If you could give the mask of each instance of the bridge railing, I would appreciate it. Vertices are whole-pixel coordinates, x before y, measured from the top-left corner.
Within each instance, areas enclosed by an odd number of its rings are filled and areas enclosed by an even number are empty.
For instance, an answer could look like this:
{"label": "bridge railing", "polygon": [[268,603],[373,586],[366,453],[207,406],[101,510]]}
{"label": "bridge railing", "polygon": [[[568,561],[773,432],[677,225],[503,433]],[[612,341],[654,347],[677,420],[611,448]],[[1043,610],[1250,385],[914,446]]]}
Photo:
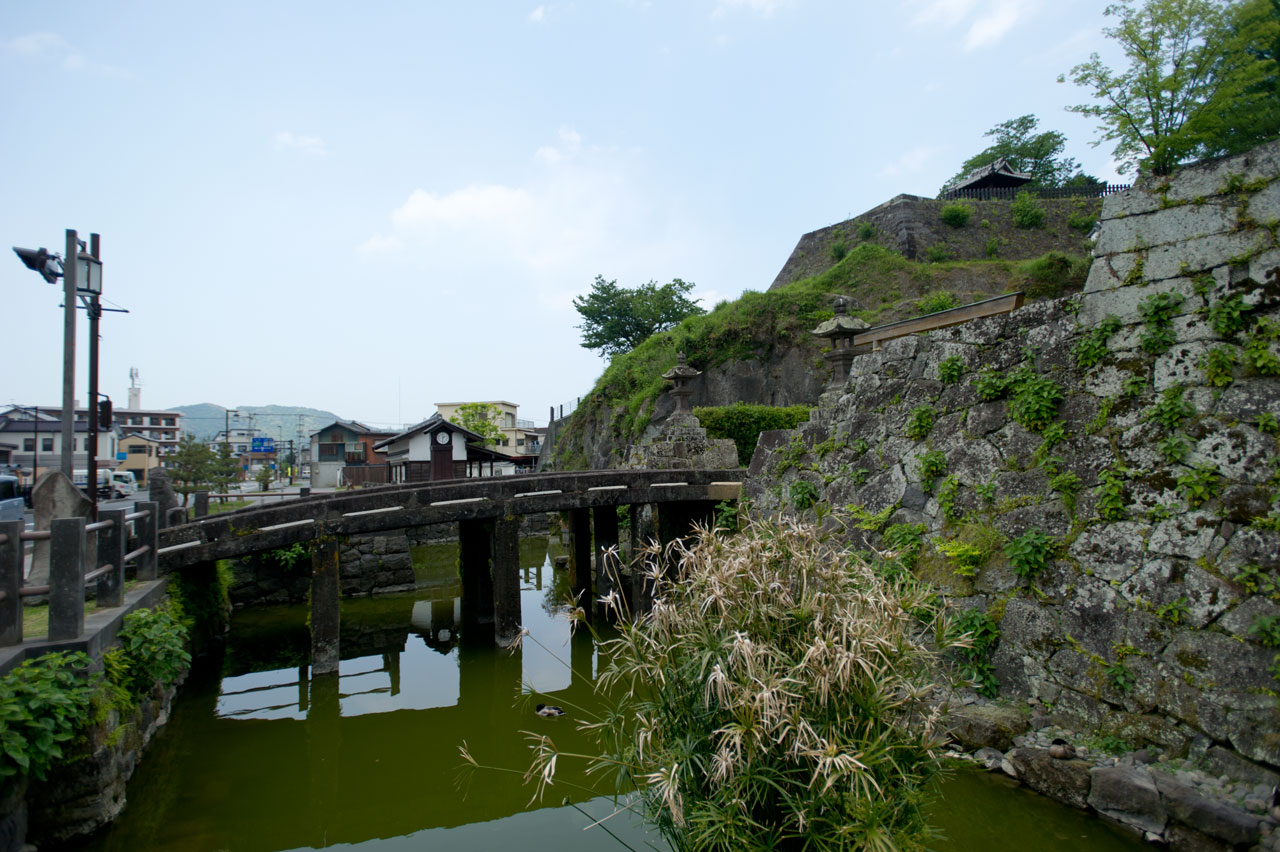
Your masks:
{"label": "bridge railing", "polygon": [[[75,639],[85,631],[85,586],[96,583],[95,596],[99,609],[123,606],[126,565],[133,562],[138,580],[156,580],[159,550],[159,504],[152,502],[135,503],[135,510],[99,510],[99,521],[88,522],[83,518],[53,518],[48,530],[26,531],[24,521],[0,522],[0,648],[23,644],[23,597],[45,596],[49,597],[49,641]],[[49,581],[47,585],[25,584],[25,543],[29,541],[49,541]],[[129,525],[133,525],[135,549],[129,550]],[[95,534],[96,547],[89,547],[90,534]]]}

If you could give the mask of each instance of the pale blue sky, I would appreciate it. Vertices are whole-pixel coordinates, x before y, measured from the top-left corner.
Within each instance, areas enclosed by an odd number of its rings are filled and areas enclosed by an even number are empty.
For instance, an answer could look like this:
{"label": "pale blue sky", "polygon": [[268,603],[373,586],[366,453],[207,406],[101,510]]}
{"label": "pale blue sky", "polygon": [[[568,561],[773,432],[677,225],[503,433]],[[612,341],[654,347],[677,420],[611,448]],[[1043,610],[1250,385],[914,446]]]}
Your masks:
{"label": "pale blue sky", "polygon": [[[373,423],[408,422],[430,415],[437,400],[508,399],[531,420],[589,390],[605,363],[580,345],[571,298],[587,290],[597,272],[628,286],[680,277],[695,282],[705,305],[768,286],[802,233],[856,215],[901,192],[932,195],[998,122],[1029,112],[1069,137],[1069,154],[1100,178],[1116,180],[1107,148],[1091,148],[1092,124],[1062,109],[1087,97],[1055,77],[1096,50],[1109,57],[1102,0],[920,0],[876,5],[828,0],[740,0],[415,3],[245,2],[8,2],[0,10],[0,157],[4,164],[3,244],[62,250],[65,228],[102,233],[105,296],[132,313],[105,315],[101,387],[123,405],[131,365],[141,370],[145,406],[303,404]],[[10,256],[0,264],[0,337],[5,341],[0,403],[58,405],[61,385],[61,295]],[[82,366],[76,396],[88,399]]]}

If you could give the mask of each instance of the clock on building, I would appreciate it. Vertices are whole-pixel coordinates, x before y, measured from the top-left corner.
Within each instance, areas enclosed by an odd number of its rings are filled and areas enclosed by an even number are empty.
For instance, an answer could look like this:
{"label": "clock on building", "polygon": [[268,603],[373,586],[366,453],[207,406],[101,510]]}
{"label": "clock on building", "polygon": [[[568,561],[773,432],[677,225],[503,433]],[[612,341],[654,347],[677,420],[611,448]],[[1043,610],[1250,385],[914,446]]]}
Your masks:
{"label": "clock on building", "polygon": [[448,432],[444,431],[436,432],[435,439],[438,444],[444,445],[450,443],[450,436]]}

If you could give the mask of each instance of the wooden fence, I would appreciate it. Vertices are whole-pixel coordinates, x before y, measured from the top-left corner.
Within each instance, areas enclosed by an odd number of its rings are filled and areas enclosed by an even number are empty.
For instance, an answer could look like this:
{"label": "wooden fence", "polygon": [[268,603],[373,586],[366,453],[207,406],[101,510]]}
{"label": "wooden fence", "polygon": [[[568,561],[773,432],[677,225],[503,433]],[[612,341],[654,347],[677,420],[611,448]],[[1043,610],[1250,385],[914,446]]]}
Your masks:
{"label": "wooden fence", "polygon": [[957,189],[940,195],[939,200],[963,199],[984,200],[1013,200],[1020,192],[1028,192],[1040,198],[1096,198],[1131,189],[1132,184],[1111,184],[1107,183],[1084,186],[1062,187],[998,187]]}
{"label": "wooden fence", "polygon": [[[76,639],[85,631],[85,592],[87,584],[96,582],[96,598],[99,609],[123,606],[126,564],[134,562],[137,580],[157,579],[159,512],[156,502],[137,502],[134,510],[99,510],[99,521],[88,523],[82,518],[52,519],[49,531],[26,531],[24,521],[0,522],[0,647],[23,643],[23,597],[49,596],[49,641]],[[32,586],[24,585],[25,541],[50,541],[49,585]],[[89,552],[88,533],[96,533],[96,552]],[[129,550],[129,524],[134,526],[134,550]]]}

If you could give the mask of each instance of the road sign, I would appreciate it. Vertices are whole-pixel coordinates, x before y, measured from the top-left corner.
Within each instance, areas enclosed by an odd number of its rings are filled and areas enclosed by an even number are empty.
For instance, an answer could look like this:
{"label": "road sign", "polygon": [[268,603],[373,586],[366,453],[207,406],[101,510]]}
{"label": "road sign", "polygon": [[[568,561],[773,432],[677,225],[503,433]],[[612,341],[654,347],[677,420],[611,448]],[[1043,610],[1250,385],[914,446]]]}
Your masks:
{"label": "road sign", "polygon": [[255,437],[251,439],[251,453],[275,453],[274,438],[268,437]]}

